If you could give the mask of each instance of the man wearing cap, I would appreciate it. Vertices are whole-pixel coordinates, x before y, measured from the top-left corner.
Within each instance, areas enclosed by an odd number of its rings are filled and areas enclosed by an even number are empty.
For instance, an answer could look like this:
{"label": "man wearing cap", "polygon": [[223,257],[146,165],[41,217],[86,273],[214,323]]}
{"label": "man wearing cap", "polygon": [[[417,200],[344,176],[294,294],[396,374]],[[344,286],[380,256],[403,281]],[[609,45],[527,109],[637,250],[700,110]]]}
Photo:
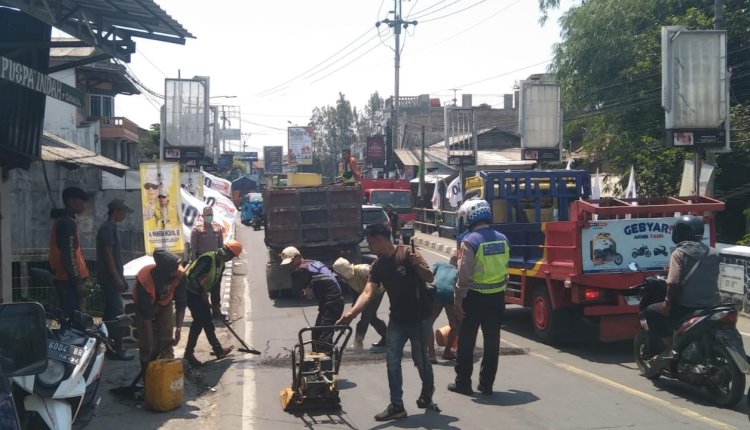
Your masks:
{"label": "man wearing cap", "polygon": [[[124,279],[123,268],[123,262],[119,237],[116,224],[123,221],[127,214],[134,212],[122,199],[114,199],[108,203],[108,219],[98,230],[96,238],[97,268],[96,266],[97,280],[103,291],[105,307],[103,317],[105,321],[113,321],[119,316],[125,313],[121,294],[127,290],[127,284]],[[134,355],[122,349],[123,328],[111,323],[108,327],[109,336],[112,341],[114,352],[107,352],[107,357],[116,360],[132,360]]]}
{"label": "man wearing cap", "polygon": [[[223,237],[223,227],[213,221],[213,207],[207,206],[203,210],[203,223],[194,227],[191,232],[190,241],[191,261],[195,261],[200,256],[208,252],[212,252],[222,248],[224,244]],[[211,297],[212,313],[214,318],[224,319],[224,315],[221,312],[221,289],[216,285],[211,288]],[[215,281],[220,282],[221,277],[217,277]]]}
{"label": "man wearing cap", "polygon": [[77,187],[68,187],[62,191],[63,209],[52,209],[51,216],[53,223],[50,238],[49,264],[53,275],[53,281],[59,302],[66,314],[70,315],[75,311],[80,309],[80,303],[86,292],[85,283],[89,275],[81,247],[75,216],[84,212],[88,197],[82,189]]}
{"label": "man wearing cap", "polygon": [[[291,246],[284,249],[281,254],[282,259],[281,266],[287,266],[291,274],[293,286],[302,286],[305,297],[309,299],[317,298],[319,305],[315,326],[333,326],[341,316],[344,308],[344,301],[342,291],[333,272],[324,264],[320,261],[303,259],[299,250]],[[331,343],[333,339],[333,331],[317,331],[312,333],[312,340],[324,343]],[[330,353],[331,347],[314,342],[312,351]]]}
{"label": "man wearing cap", "polygon": [[204,331],[217,359],[223,358],[230,353],[233,347],[223,348],[215,334],[215,327],[212,320],[211,310],[208,297],[211,290],[219,288],[226,262],[238,257],[242,252],[242,246],[237,240],[229,240],[220,248],[204,253],[191,263],[186,270],[187,284],[187,303],[193,319],[190,329],[184,357],[192,367],[198,367],[203,364],[195,357],[194,352],[200,332]]}
{"label": "man wearing cap", "polygon": [[182,268],[176,255],[158,247],[153,254],[155,264],[150,264],[144,267],[138,272],[133,292],[133,299],[136,305],[135,320],[138,331],[139,347],[139,352],[142,369],[146,369],[149,362],[159,357],[173,359],[174,355],[173,346],[177,344],[181,337],[181,330],[187,302],[186,295],[186,279]]}

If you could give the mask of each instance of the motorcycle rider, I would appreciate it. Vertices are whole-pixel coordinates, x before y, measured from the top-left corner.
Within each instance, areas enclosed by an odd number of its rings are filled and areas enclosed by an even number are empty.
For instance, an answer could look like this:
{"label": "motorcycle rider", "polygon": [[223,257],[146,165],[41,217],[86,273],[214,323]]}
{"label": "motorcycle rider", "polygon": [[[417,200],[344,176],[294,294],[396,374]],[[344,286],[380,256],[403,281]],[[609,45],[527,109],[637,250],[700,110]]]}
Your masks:
{"label": "motorcycle rider", "polygon": [[696,310],[708,308],[718,305],[721,301],[718,286],[719,264],[719,255],[716,249],[702,243],[704,228],[703,218],[692,215],[683,215],[675,221],[672,231],[672,240],[677,245],[671,257],[667,279],[667,291],[665,301],[648,306],[644,312],[648,327],[648,356],[653,357],[663,352],[664,346],[662,338],[672,335],[673,325]]}

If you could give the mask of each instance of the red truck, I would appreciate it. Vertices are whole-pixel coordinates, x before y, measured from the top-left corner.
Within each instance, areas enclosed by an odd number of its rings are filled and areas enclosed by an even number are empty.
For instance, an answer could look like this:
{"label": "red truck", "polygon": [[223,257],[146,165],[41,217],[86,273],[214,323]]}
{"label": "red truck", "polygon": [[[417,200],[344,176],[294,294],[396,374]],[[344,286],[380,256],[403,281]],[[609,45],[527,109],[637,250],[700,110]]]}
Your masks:
{"label": "red truck", "polygon": [[531,308],[531,320],[535,333],[542,341],[551,343],[576,330],[577,322],[583,319],[598,326],[600,341],[632,340],[637,330],[639,306],[637,291],[630,288],[642,282],[645,276],[662,272],[667,268],[674,245],[671,240],[671,229],[676,215],[689,213],[703,217],[706,224],[704,242],[714,244],[715,235],[711,213],[724,210],[724,202],[702,196],[590,200],[590,176],[584,171],[524,171],[480,172],[483,182],[483,197],[492,207],[493,222],[492,227],[506,235],[510,244],[509,279],[505,302]]}
{"label": "red truck", "polygon": [[361,179],[360,182],[362,193],[362,204],[386,206],[392,204],[399,216],[399,221],[400,227],[407,223],[415,221],[414,203],[409,180],[403,179]]}

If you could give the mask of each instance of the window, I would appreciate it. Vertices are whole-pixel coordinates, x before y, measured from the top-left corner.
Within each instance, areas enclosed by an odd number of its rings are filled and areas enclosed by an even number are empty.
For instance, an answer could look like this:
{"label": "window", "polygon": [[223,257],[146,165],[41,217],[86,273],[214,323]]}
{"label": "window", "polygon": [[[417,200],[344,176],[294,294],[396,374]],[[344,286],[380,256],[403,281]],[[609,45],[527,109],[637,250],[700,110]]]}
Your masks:
{"label": "window", "polygon": [[114,98],[110,96],[106,95],[96,95],[92,94],[90,97],[90,117],[110,117],[114,116]]}

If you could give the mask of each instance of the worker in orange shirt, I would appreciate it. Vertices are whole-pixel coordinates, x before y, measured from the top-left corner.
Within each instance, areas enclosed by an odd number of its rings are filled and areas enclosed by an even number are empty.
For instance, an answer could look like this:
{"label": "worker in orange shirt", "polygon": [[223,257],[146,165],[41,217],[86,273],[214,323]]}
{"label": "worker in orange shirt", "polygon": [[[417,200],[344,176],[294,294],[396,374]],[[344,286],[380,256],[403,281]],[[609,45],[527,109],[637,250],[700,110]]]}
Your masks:
{"label": "worker in orange shirt", "polygon": [[342,180],[345,185],[354,185],[359,181],[361,177],[361,173],[356,159],[351,153],[350,149],[342,149]]}

